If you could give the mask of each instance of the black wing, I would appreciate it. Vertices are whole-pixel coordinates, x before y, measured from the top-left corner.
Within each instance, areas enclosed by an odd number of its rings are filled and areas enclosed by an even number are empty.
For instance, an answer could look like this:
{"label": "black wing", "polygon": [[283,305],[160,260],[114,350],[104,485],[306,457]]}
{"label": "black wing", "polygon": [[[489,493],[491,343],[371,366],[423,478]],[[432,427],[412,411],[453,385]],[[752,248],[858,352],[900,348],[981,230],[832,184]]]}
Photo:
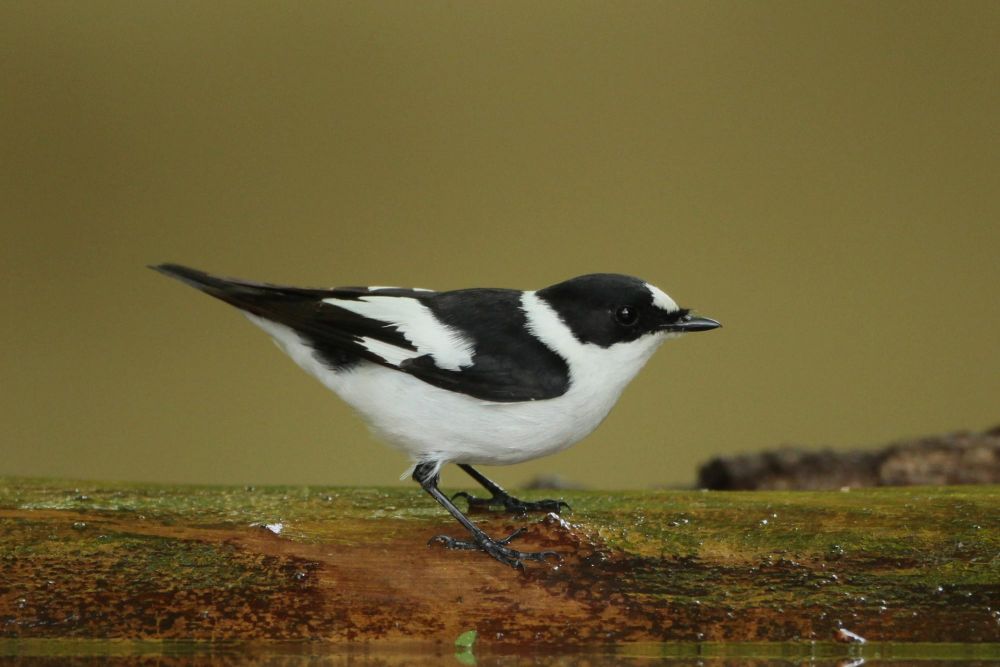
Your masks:
{"label": "black wing", "polygon": [[291,328],[307,341],[331,369],[339,369],[365,359],[383,365],[394,366],[385,359],[367,348],[362,341],[366,339],[378,339],[390,345],[416,353],[416,348],[395,328],[382,321],[375,321],[345,309],[325,304],[324,299],[354,300],[373,293],[406,296],[433,294],[427,291],[390,288],[376,290],[360,287],[324,289],[290,287],[217,276],[177,264],[163,264],[149,267],[180,280],[206,293],[249,313]]}
{"label": "black wing", "polygon": [[215,276],[174,263],[150,267],[187,283],[242,310],[293,329],[313,347],[319,357],[333,370],[345,368],[363,359],[409,374],[435,386],[489,401],[513,402],[553,398],[564,393],[570,384],[566,362],[526,331],[519,291],[478,289],[443,292],[395,288],[344,287],[331,289],[296,288]]}
{"label": "black wing", "polygon": [[426,302],[438,320],[447,325],[465,332],[473,339],[476,351],[471,365],[457,372],[439,367],[431,357],[419,356],[403,363],[401,369],[433,385],[490,401],[514,402],[555,398],[566,392],[570,383],[569,369],[565,360],[542,343],[527,331],[525,314],[521,308],[521,291],[495,289],[469,289],[436,294]]}

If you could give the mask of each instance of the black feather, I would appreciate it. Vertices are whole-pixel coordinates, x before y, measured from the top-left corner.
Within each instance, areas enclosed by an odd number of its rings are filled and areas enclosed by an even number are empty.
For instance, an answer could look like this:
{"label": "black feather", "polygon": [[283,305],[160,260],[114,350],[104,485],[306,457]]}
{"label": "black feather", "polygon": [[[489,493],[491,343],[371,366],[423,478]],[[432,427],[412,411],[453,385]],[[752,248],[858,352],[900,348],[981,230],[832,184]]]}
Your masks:
{"label": "black feather", "polygon": [[[566,362],[526,330],[526,319],[520,305],[520,291],[498,289],[473,289],[442,292],[396,288],[371,289],[362,287],[319,289],[290,287],[217,276],[176,264],[160,264],[151,268],[178,279],[242,310],[291,328],[314,349],[318,357],[333,371],[343,370],[362,359],[407,373],[434,386],[490,401],[511,402],[552,398],[562,394],[569,388],[569,371]],[[365,348],[361,338],[369,338],[415,352],[417,348],[391,323],[369,318],[325,302],[325,299],[356,299],[370,294],[415,299],[428,308],[440,322],[461,332],[474,345],[472,364],[457,371],[439,367],[430,355],[415,356],[397,366]]]}
{"label": "black feather", "polygon": [[343,288],[323,289],[290,287],[217,276],[176,264],[162,264],[149,267],[180,280],[202,291],[242,310],[293,329],[312,346],[320,358],[333,370],[339,370],[362,359],[392,367],[386,360],[368,350],[360,341],[361,337],[371,337],[405,349],[417,349],[394,327],[387,327],[385,322],[369,319],[347,310],[323,303],[323,298],[356,299],[372,292],[364,288]]}
{"label": "black feather", "polygon": [[521,292],[504,289],[468,289],[438,293],[426,303],[439,321],[465,333],[474,343],[475,352],[472,365],[459,371],[438,368],[430,358],[420,357],[405,362],[403,370],[437,386],[491,401],[508,402],[547,399],[562,395],[569,387],[569,370],[566,362],[527,331],[525,314],[521,308]]}

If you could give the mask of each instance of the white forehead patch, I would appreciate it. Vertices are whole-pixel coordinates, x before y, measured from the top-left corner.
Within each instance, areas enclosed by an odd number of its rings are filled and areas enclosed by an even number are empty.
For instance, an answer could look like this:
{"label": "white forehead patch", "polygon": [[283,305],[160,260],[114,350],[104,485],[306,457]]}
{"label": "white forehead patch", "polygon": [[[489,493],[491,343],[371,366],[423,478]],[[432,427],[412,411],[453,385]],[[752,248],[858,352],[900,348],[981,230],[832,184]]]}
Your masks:
{"label": "white forehead patch", "polygon": [[673,312],[679,310],[681,310],[674,300],[661,290],[658,288],[648,283],[645,283],[645,287],[649,290],[653,297],[653,305],[668,312]]}

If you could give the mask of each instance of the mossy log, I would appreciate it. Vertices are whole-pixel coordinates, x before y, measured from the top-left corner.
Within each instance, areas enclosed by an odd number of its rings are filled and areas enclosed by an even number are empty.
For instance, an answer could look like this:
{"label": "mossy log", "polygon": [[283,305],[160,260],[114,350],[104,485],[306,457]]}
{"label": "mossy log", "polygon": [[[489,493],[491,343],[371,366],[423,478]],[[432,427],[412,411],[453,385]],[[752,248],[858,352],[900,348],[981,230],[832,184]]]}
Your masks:
{"label": "mossy log", "polygon": [[1000,642],[1000,487],[874,489],[845,492],[562,492],[573,508],[561,516],[472,515],[491,534],[500,536],[527,525],[519,548],[557,550],[565,557],[559,565],[531,563],[521,573],[476,552],[450,551],[427,540],[440,533],[461,536],[461,528],[417,488],[230,488],[0,479],[0,638],[211,640],[434,641],[450,643],[464,631],[476,630],[481,644],[584,645],[643,642],[830,640],[840,626],[874,641]]}

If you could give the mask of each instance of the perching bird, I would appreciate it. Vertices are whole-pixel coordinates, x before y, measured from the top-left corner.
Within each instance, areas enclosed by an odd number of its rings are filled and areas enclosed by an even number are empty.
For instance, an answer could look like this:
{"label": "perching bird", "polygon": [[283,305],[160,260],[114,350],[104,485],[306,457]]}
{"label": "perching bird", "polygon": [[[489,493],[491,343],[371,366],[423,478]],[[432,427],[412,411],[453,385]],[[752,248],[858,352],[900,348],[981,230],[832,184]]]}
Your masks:
{"label": "perching bird", "polygon": [[[625,388],[663,341],[683,333],[718,328],[718,321],[692,315],[659,289],[639,279],[617,274],[586,274],[537,291],[502,289],[467,289],[443,292],[387,287],[296,288],[218,277],[174,263],[150,267],[239,308],[251,321],[272,336],[282,350],[360,413],[379,436],[408,454],[414,463],[412,477],[471,533],[471,541],[442,536],[434,538],[450,548],[482,550],[505,564],[521,568],[525,560],[544,560],[554,552],[521,552],[508,545],[520,530],[504,539],[492,539],[451,502],[461,494],[472,505],[515,511],[559,511],[564,503],[550,500],[523,503],[470,466],[474,464],[500,465],[517,463],[557,452],[581,440],[601,424]],[[444,464],[456,463],[492,495],[485,500],[462,493],[449,499],[438,489],[439,471]]]}

